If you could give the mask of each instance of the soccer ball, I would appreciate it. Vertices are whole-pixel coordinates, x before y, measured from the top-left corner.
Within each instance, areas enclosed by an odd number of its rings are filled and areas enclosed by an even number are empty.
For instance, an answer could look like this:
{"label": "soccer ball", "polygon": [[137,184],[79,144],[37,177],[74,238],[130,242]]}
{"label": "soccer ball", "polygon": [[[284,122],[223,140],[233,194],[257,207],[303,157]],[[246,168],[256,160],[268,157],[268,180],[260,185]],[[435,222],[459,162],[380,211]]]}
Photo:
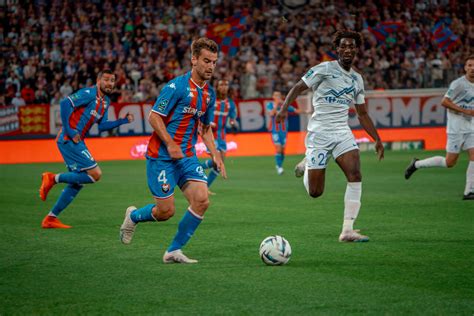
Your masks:
{"label": "soccer ball", "polygon": [[277,235],[267,237],[261,242],[259,252],[261,258],[264,263],[268,265],[282,265],[286,264],[289,260],[291,256],[292,252],[291,247],[288,241],[284,237]]}

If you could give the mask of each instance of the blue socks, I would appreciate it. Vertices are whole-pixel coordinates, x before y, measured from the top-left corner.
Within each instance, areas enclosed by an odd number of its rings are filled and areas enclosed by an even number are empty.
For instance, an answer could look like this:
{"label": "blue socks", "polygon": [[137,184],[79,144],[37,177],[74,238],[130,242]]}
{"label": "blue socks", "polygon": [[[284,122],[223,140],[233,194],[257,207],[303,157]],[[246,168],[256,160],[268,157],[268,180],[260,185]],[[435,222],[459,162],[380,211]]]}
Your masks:
{"label": "blue socks", "polygon": [[180,249],[187,243],[192,236],[202,220],[202,217],[194,214],[188,209],[181,220],[178,226],[178,230],[171,244],[167,250],[169,252]]}
{"label": "blue socks", "polygon": [[58,183],[80,184],[85,184],[92,183],[95,181],[87,174],[88,173],[84,171],[79,173],[74,172],[60,173],[58,177]]}
{"label": "blue socks", "polygon": [[83,187],[82,185],[78,184],[70,184],[65,188],[64,188],[61,194],[56,203],[53,207],[51,211],[51,213],[57,216],[72,202],[79,192]]}
{"label": "blue socks", "polygon": [[282,167],[284,159],[284,154],[278,153],[276,155],[275,153],[275,158],[276,166],[278,167]]}
{"label": "blue socks", "polygon": [[212,168],[208,175],[207,184],[208,182],[207,186],[210,187],[211,185],[217,177],[218,177],[219,173],[217,170],[213,169]]}
{"label": "blue socks", "polygon": [[152,210],[155,205],[156,204],[149,204],[145,206],[132,212],[130,215],[131,220],[135,223],[141,222],[154,221],[155,221],[155,219],[152,214]]}
{"label": "blue socks", "polygon": [[213,167],[213,163],[212,159],[209,159],[201,163],[201,166],[205,169],[209,169]]}

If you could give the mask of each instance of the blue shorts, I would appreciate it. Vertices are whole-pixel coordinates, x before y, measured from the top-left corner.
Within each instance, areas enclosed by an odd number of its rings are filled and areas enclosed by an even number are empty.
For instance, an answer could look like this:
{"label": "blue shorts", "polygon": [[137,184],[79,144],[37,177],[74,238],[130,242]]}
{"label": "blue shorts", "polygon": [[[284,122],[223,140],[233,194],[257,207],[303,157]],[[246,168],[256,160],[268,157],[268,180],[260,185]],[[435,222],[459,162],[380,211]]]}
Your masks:
{"label": "blue shorts", "polygon": [[77,144],[70,140],[65,142],[58,142],[57,145],[67,167],[71,172],[79,172],[95,168],[97,164],[92,156],[88,150],[84,142],[82,141]]}
{"label": "blue shorts", "polygon": [[226,152],[227,150],[227,145],[225,140],[223,139],[216,139],[215,141],[215,145],[217,150],[222,152]]}
{"label": "blue shorts", "polygon": [[[221,139],[215,139],[214,142],[215,146],[217,151],[224,152],[224,154],[227,150],[227,145],[225,140]],[[208,148],[206,146],[206,151],[209,155],[210,153],[210,152]]]}
{"label": "blue shorts", "polygon": [[154,197],[160,199],[165,199],[173,195],[175,186],[178,185],[181,189],[187,181],[195,181],[207,183],[207,177],[203,169],[196,156],[188,157],[178,160],[169,160],[151,159],[147,158],[146,167],[147,165],[147,177],[149,189]]}
{"label": "blue shorts", "polygon": [[287,132],[285,131],[279,131],[277,132],[272,132],[272,140],[274,144],[274,145],[285,146],[286,144]]}

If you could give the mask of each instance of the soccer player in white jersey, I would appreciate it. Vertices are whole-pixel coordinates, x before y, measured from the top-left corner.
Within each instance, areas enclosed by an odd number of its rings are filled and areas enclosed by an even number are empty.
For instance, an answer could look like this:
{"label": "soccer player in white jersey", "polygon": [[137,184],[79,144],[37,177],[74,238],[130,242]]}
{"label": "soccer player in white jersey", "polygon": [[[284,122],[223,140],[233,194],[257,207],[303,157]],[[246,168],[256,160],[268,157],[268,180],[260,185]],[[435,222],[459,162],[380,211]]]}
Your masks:
{"label": "soccer player in white jersey", "polygon": [[443,99],[441,104],[447,108],[447,134],[446,157],[436,156],[420,160],[414,157],[405,171],[405,178],[409,179],[414,172],[421,168],[430,168],[434,167],[449,168],[455,166],[461,150],[467,150],[469,157],[469,162],[466,174],[466,183],[463,198],[465,200],[474,200],[474,101],[474,55],[470,55],[466,60],[464,69],[467,74],[453,81]]}
{"label": "soccer player in white jersey", "polygon": [[325,177],[325,170],[331,155],[344,173],[348,181],[344,199],[344,218],[342,231],[339,237],[340,242],[365,242],[370,239],[353,228],[361,206],[361,194],[362,190],[361,179],[359,149],[351,130],[348,125],[348,112],[350,104],[355,104],[360,124],[375,141],[375,148],[380,161],[384,156],[384,147],[371,119],[368,114],[364,96],[364,85],[362,77],[351,68],[354,59],[362,42],[360,33],[346,30],[336,32],[333,41],[338,57],[337,61],[323,62],[311,68],[290,91],[282,107],[277,116],[277,120],[281,121],[286,117],[288,107],[296,98],[300,94],[309,88],[313,90],[313,101],[314,112],[308,124],[308,133],[305,140],[306,150],[306,163],[303,181],[308,194],[315,199],[324,193]]}

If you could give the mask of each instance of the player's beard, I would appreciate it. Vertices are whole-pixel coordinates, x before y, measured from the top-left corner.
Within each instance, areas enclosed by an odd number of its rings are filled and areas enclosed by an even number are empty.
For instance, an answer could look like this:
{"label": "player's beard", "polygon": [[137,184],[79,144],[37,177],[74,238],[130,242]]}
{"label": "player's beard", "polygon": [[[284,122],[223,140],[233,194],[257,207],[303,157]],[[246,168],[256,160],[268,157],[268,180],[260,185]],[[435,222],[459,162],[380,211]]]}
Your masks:
{"label": "player's beard", "polygon": [[100,85],[100,90],[103,95],[110,96],[112,93],[114,89],[113,87],[111,88],[106,88],[106,86],[104,85]]}

